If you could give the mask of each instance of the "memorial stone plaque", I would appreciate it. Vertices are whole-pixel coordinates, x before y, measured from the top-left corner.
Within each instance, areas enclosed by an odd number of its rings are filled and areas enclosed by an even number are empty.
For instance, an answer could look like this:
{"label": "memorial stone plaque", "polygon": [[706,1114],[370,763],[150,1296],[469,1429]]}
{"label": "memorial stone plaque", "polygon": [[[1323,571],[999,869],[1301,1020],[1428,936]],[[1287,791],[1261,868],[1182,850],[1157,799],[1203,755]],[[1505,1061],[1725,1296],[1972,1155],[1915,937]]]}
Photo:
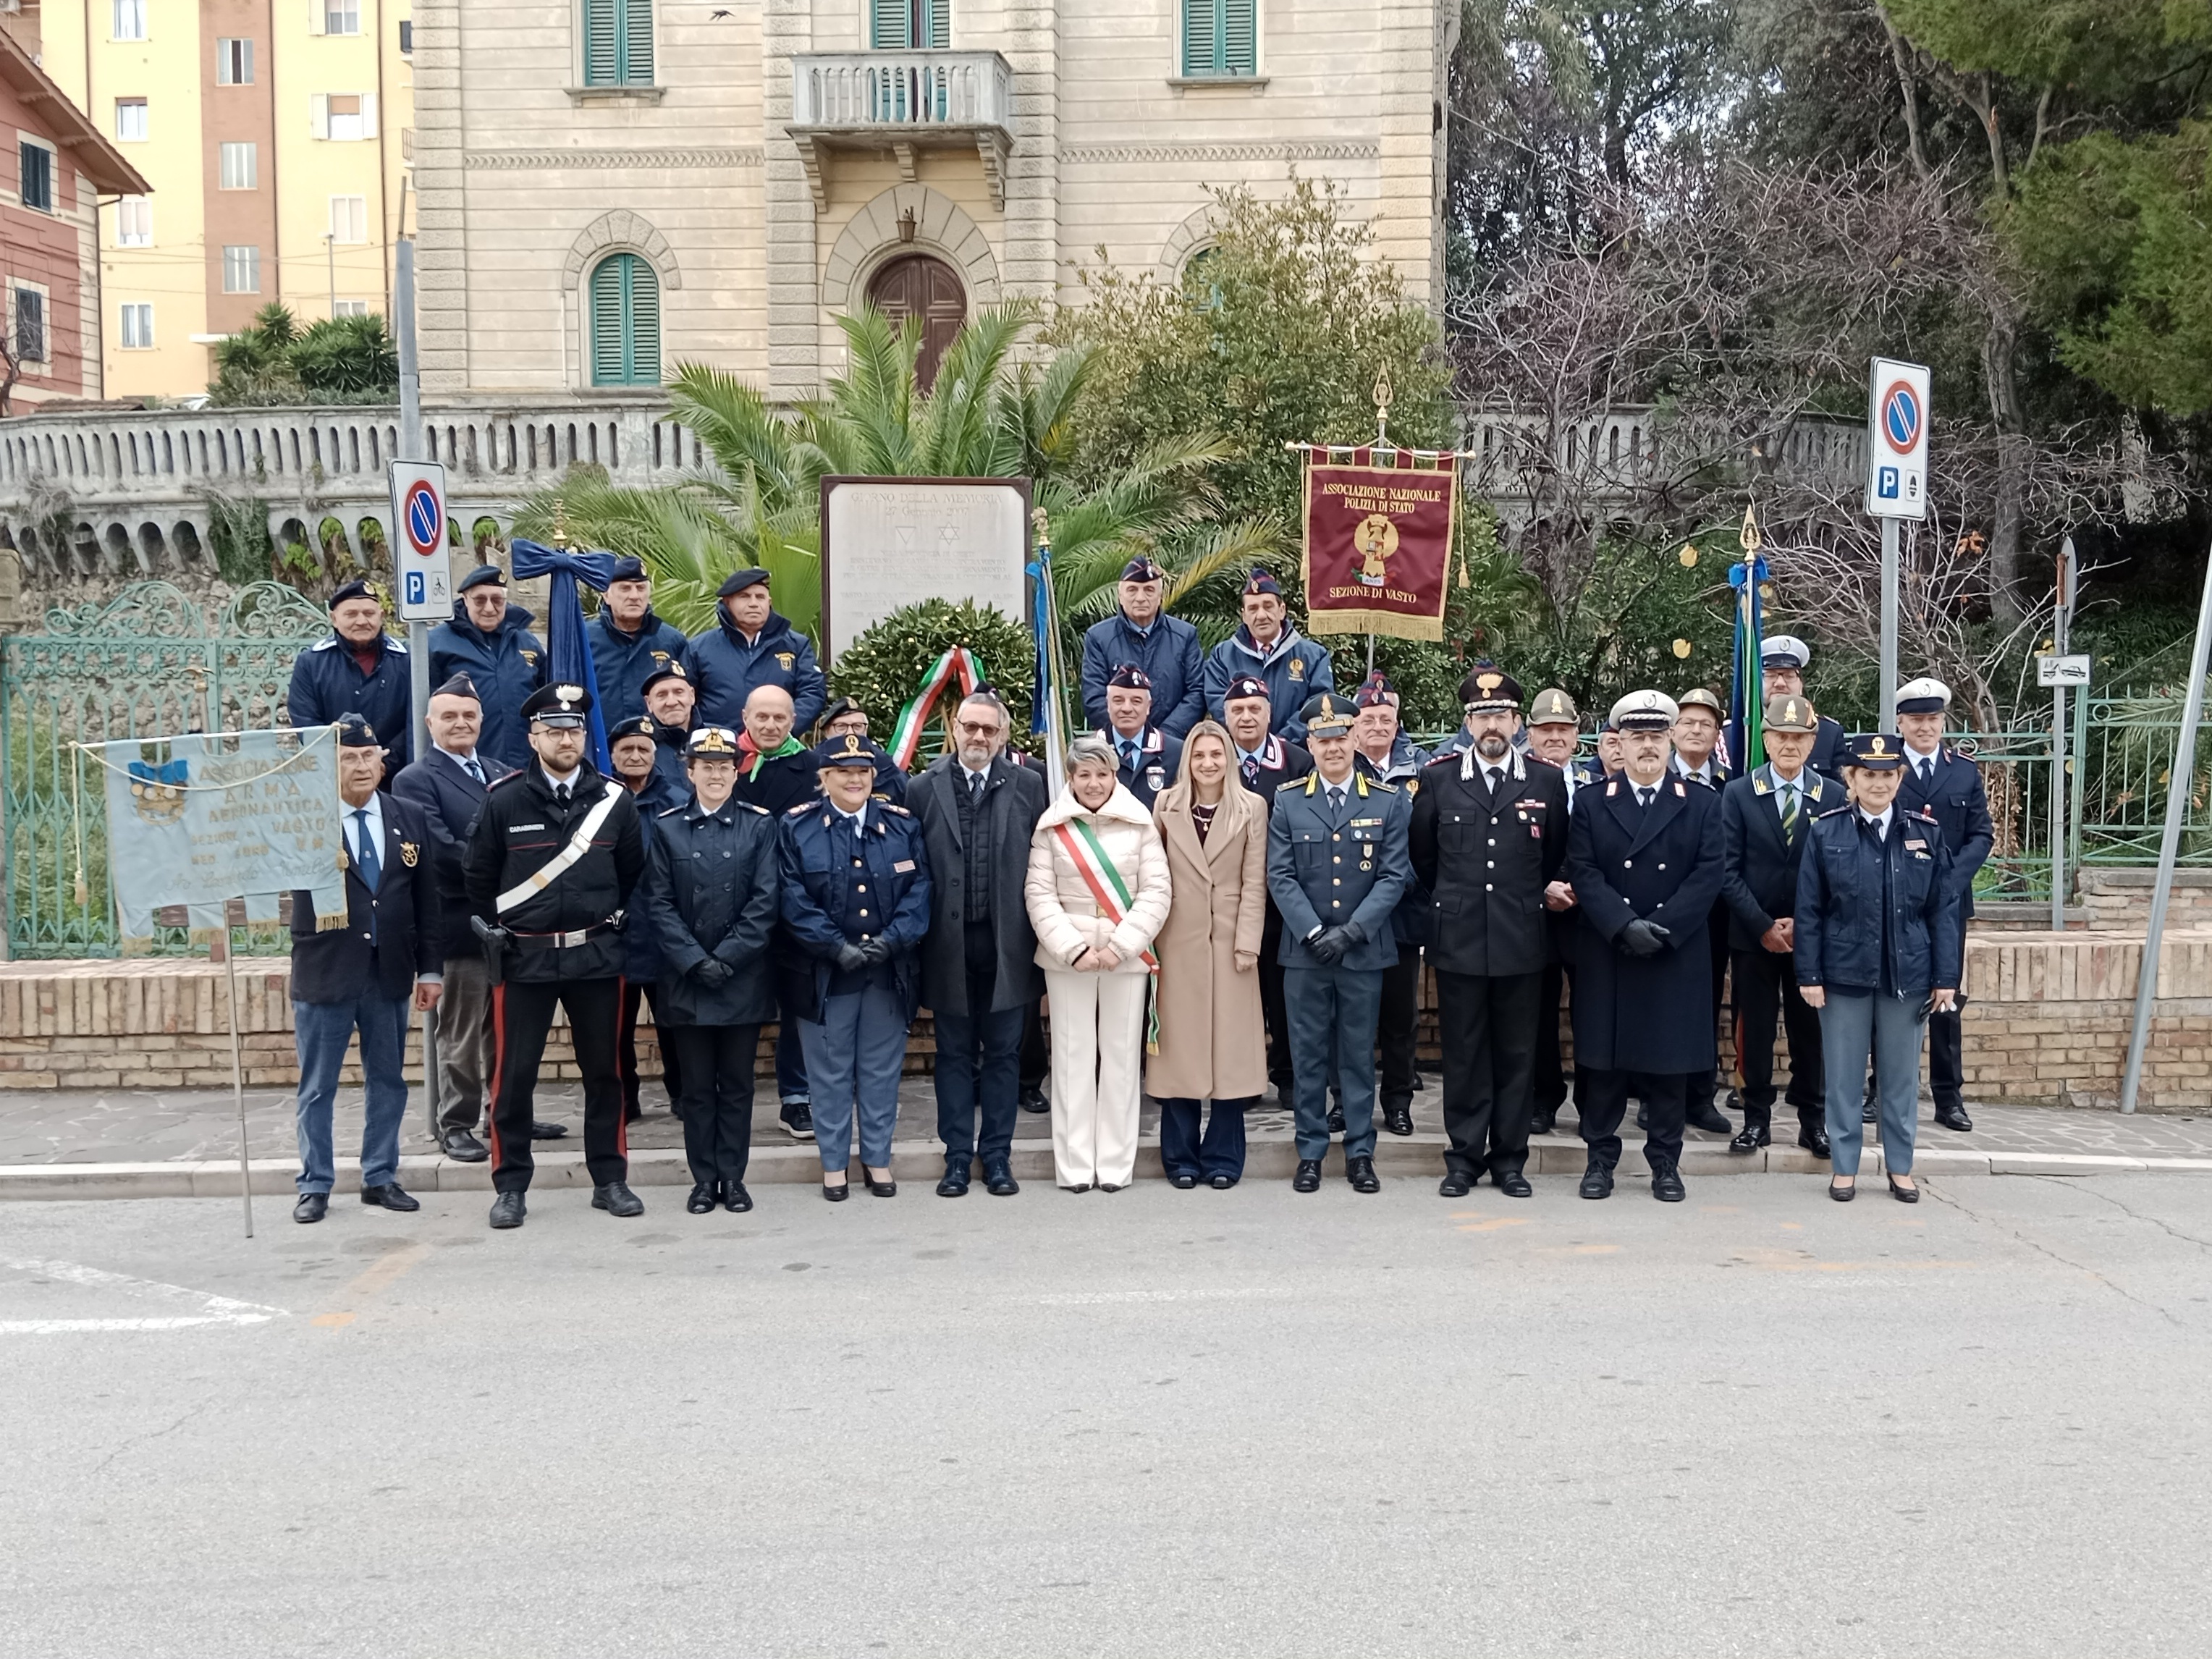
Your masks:
{"label": "memorial stone plaque", "polygon": [[1005,478],[913,479],[834,477],[822,480],[823,631],[830,659],[869,627],[902,607],[934,598],[990,605],[1019,623],[1028,609],[1024,570],[1029,555],[1030,480]]}

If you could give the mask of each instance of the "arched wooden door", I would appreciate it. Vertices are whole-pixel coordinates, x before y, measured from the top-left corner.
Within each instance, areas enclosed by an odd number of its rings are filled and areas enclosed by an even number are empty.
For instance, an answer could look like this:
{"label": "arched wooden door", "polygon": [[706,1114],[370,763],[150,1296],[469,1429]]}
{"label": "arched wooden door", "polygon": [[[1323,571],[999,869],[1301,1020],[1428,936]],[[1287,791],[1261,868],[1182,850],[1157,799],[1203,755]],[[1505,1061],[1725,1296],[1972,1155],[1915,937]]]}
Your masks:
{"label": "arched wooden door", "polygon": [[917,384],[925,392],[932,386],[943,354],[965,319],[965,296],[958,279],[949,264],[932,256],[916,253],[896,257],[877,271],[867,286],[867,300],[896,324],[913,316],[921,318],[924,334],[917,363]]}

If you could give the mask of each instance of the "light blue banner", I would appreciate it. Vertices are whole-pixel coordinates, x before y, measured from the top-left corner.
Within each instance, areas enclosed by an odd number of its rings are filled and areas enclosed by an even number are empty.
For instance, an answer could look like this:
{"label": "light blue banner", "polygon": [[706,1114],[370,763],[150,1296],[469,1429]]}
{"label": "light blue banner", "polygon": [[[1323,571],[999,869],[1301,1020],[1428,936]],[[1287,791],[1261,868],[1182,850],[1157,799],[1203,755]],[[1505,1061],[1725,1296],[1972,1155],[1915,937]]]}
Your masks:
{"label": "light blue banner", "polygon": [[319,928],[343,925],[346,909],[335,727],[133,739],[84,746],[100,760],[106,779],[110,866],[125,952],[150,943],[156,908],[185,904],[195,938],[217,934],[227,900],[244,897],[249,925],[274,926],[281,894],[301,888],[312,891]]}

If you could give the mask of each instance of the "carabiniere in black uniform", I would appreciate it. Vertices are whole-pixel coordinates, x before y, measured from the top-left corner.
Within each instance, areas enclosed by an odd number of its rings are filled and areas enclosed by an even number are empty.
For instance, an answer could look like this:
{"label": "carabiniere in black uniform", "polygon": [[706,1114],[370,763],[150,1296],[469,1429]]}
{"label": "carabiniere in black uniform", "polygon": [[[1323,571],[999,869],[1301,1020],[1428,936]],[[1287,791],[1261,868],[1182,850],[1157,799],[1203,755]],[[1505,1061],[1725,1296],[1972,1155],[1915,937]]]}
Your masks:
{"label": "carabiniere in black uniform", "polygon": [[538,1067],[556,1004],[566,1011],[585,1093],[585,1148],[597,1206],[625,1216],[641,1212],[642,1205],[627,1188],[627,1152],[618,1050],[625,946],[620,928],[645,866],[641,833],[631,793],[583,760],[558,785],[548,774],[540,745],[551,730],[581,728],[592,699],[581,686],[556,683],[532,693],[522,709],[540,758],[491,786],[471,839],[465,865],[469,899],[493,963],[495,1056],[491,1129],[495,1227],[520,1226],[533,1167],[529,1130]]}

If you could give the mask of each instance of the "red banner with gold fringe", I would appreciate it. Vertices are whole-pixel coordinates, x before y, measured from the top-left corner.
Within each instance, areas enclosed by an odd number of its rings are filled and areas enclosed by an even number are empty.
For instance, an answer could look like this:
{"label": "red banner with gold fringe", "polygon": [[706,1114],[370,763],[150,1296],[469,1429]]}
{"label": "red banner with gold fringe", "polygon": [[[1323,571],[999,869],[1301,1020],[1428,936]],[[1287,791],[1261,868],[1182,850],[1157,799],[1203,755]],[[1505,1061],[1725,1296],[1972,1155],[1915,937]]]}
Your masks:
{"label": "red banner with gold fringe", "polygon": [[[1418,455],[1407,450],[1360,448],[1312,450],[1305,473],[1304,576],[1309,633],[1366,633],[1432,641],[1443,640],[1449,563],[1456,526],[1456,455]],[[1377,458],[1396,460],[1395,465],[1376,465]]]}

